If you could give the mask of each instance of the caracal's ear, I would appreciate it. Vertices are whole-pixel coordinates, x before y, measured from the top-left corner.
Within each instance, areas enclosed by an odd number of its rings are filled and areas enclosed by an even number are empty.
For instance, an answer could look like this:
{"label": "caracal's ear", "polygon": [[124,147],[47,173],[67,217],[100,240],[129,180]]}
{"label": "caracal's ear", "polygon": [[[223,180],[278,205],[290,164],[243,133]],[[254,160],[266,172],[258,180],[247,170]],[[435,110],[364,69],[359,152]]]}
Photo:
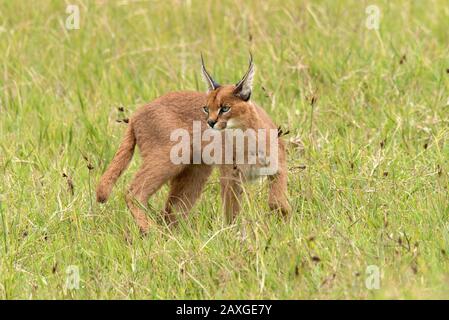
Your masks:
{"label": "caracal's ear", "polygon": [[207,71],[205,67],[202,52],[201,55],[201,70],[203,78],[203,79],[207,85],[208,89],[208,91],[212,91],[220,87],[220,85],[214,81],[214,80]]}
{"label": "caracal's ear", "polygon": [[236,84],[236,88],[234,90],[234,95],[235,95],[245,101],[249,100],[251,95],[253,82],[255,71],[255,67],[253,61],[252,54],[250,53],[249,67],[248,70],[241,80]]}

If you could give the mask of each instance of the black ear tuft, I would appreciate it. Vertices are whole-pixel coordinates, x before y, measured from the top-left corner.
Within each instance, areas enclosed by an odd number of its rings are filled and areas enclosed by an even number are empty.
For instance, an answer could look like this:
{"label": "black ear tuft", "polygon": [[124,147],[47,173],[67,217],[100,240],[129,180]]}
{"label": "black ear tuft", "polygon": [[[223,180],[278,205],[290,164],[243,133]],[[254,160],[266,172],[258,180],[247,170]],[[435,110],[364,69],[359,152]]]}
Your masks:
{"label": "black ear tuft", "polygon": [[201,70],[203,78],[208,88],[208,91],[212,91],[220,87],[220,85],[214,81],[214,80],[211,76],[207,71],[205,67],[202,52],[201,54]]}
{"label": "black ear tuft", "polygon": [[255,72],[255,67],[253,61],[252,55],[250,53],[250,57],[248,70],[241,80],[237,83],[235,88],[234,91],[234,95],[235,95],[245,101],[248,101],[251,97],[253,81]]}

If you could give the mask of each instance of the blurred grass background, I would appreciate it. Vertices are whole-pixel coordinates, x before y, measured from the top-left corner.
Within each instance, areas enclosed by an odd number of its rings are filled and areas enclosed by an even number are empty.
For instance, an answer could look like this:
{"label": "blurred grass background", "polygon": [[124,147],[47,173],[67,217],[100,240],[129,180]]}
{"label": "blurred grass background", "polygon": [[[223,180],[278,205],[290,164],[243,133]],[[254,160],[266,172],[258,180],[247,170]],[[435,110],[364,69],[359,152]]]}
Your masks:
{"label": "blurred grass background", "polygon": [[[151,299],[170,298],[287,298],[291,299],[447,298],[449,294],[449,208],[448,188],[449,126],[449,71],[448,50],[449,4],[445,1],[145,1],[17,1],[0,1],[0,298]],[[161,223],[147,238],[141,238],[124,202],[123,193],[140,160],[137,155],[106,205],[95,205],[92,189],[115,152],[125,127],[122,121],[138,107],[164,93],[177,90],[205,90],[199,74],[199,53],[203,51],[209,70],[220,83],[235,83],[246,70],[249,50],[253,53],[257,69],[253,99],[267,110],[279,126],[289,129],[289,188],[293,217],[285,223],[268,212],[263,184],[250,185],[242,213],[234,226],[223,225],[217,175],[212,178],[199,204],[178,230],[169,230]],[[80,30],[66,30],[67,5],[78,5],[80,12]],[[370,291],[366,285],[369,265],[377,266],[381,272],[380,289]],[[376,5],[380,11],[379,30],[366,28],[367,6]],[[167,192],[165,188],[150,200],[150,213],[156,220]],[[80,288],[72,290],[66,287],[72,265],[79,268]]]}

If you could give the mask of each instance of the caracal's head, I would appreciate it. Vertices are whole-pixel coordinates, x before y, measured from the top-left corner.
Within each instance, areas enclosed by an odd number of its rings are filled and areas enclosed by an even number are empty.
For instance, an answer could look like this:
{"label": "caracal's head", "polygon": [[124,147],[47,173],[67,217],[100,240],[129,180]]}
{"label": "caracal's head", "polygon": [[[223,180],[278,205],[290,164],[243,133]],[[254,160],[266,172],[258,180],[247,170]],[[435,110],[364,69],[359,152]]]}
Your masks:
{"label": "caracal's head", "polygon": [[207,123],[209,127],[218,130],[229,129],[244,128],[245,124],[245,118],[248,117],[249,110],[251,109],[250,100],[255,69],[251,55],[248,70],[241,80],[235,85],[221,85],[216,82],[206,70],[202,56],[201,57],[202,76],[207,85],[208,93],[206,105],[202,106],[204,112],[207,116]]}

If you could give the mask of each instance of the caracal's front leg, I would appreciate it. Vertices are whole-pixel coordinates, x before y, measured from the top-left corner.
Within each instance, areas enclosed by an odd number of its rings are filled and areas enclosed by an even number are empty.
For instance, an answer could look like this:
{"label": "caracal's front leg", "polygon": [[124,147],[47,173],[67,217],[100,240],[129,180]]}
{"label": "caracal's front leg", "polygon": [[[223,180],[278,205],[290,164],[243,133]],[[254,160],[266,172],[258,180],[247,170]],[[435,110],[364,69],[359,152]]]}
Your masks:
{"label": "caracal's front leg", "polygon": [[221,175],[220,179],[221,187],[221,192],[223,208],[224,215],[226,223],[230,224],[230,223],[234,222],[235,218],[240,210],[240,205],[242,190],[242,182],[238,170],[234,169],[233,166],[223,165],[220,169]]}
{"label": "caracal's front leg", "polygon": [[283,216],[287,216],[291,212],[291,208],[288,202],[287,179],[287,168],[285,148],[283,141],[279,141],[278,167],[278,171],[275,175],[269,176],[268,182],[269,184],[269,197],[268,201],[270,209],[280,212]]}

